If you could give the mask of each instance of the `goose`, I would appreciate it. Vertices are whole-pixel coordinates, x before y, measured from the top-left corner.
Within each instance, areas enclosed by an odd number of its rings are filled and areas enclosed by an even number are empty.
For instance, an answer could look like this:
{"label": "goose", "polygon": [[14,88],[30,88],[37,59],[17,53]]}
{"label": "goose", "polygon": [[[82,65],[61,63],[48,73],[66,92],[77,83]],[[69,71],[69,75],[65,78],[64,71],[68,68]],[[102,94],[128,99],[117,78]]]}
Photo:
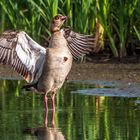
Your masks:
{"label": "goose", "polygon": [[[44,95],[45,108],[46,116],[48,115],[48,94],[51,97],[52,109],[54,112],[55,108],[54,100],[57,90],[61,88],[67,76],[71,69],[73,60],[77,59],[82,56],[88,54],[94,49],[95,43],[95,38],[91,35],[85,35],[78,33],[74,32],[71,28],[67,27],[65,28],[61,28],[64,23],[67,19],[67,16],[59,14],[52,18],[51,22],[50,27],[51,36],[49,42],[49,46],[46,48],[40,45],[31,38],[26,32],[22,31],[11,31],[13,30],[3,32],[0,38],[0,63],[4,65],[8,65],[14,69],[18,73],[30,84],[26,85],[23,87],[27,90],[35,91],[39,93]],[[47,125],[48,121],[45,118],[45,124]]]}

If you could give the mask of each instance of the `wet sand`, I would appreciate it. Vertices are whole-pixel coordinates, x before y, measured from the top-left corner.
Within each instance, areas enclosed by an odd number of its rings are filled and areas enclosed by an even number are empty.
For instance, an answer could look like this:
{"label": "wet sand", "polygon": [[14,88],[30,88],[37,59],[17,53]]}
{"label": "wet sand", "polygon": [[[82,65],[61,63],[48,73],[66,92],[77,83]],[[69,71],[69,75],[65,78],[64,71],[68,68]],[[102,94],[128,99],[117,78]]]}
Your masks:
{"label": "wet sand", "polygon": [[101,63],[85,63],[78,65],[79,64],[74,64],[71,72],[70,79],[74,79],[89,80],[112,80],[110,81],[119,80],[129,82],[135,82],[140,83],[140,64],[119,64]]}
{"label": "wet sand", "polygon": [[[68,76],[68,80],[105,80],[114,81],[119,80],[123,81],[130,82],[140,83],[140,64],[133,64],[111,63],[91,63],[88,62],[79,64],[73,63],[73,66],[71,71],[69,75]],[[7,66],[0,65],[0,76],[1,78],[12,79],[17,79],[21,78],[16,72]]]}

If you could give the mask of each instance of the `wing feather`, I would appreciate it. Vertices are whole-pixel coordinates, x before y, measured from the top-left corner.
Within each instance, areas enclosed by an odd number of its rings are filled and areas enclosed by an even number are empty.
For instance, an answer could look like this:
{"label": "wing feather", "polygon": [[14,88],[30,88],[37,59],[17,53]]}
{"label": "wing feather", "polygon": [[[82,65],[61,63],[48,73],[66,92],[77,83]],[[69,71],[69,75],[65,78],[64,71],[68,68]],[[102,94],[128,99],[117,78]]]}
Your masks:
{"label": "wing feather", "polygon": [[0,38],[0,63],[9,65],[21,75],[22,75],[24,79],[28,82],[32,82],[40,77],[42,70],[45,58],[46,53],[46,49],[45,48],[41,46],[28,36],[25,32],[21,31],[17,32],[13,31],[7,31],[3,33]]}
{"label": "wing feather", "polygon": [[73,31],[68,27],[64,28],[61,30],[64,36],[67,41],[68,45],[67,45],[70,50],[72,54],[74,59],[78,59],[82,57],[87,54],[88,54],[93,51],[93,49],[95,45],[95,37],[94,39],[93,35],[85,35],[77,33]]}

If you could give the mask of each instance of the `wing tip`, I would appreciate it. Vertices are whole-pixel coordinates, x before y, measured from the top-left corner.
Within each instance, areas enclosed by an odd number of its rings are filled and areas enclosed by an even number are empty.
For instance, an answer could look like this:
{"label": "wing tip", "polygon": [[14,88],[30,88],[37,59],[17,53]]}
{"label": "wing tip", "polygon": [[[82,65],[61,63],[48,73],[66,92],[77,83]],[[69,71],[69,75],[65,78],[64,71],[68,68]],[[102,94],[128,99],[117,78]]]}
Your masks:
{"label": "wing tip", "polygon": [[32,78],[31,74],[27,73],[29,74],[24,75],[23,78],[29,83],[31,83],[33,81]]}

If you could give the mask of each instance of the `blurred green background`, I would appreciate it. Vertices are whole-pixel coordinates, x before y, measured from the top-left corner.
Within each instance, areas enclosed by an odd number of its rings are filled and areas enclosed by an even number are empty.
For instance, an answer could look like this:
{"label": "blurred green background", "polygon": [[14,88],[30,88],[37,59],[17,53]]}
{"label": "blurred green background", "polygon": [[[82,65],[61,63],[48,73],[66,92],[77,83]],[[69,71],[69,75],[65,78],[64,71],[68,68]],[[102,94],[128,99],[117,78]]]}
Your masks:
{"label": "blurred green background", "polygon": [[115,57],[122,57],[126,56],[126,48],[134,46],[136,47],[139,45],[140,37],[140,0],[7,0],[1,0],[0,3],[0,32],[9,29],[24,30],[30,35],[38,42],[44,45],[47,40],[48,36],[50,36],[49,27],[50,21],[53,16],[59,13],[66,15],[70,17],[66,25],[70,26],[76,31],[82,33],[87,33],[85,34],[91,33],[95,34],[97,30],[95,27],[98,22],[101,30],[99,31],[100,37],[101,42],[102,40],[102,48],[106,47],[105,43],[107,42],[112,52]]}

